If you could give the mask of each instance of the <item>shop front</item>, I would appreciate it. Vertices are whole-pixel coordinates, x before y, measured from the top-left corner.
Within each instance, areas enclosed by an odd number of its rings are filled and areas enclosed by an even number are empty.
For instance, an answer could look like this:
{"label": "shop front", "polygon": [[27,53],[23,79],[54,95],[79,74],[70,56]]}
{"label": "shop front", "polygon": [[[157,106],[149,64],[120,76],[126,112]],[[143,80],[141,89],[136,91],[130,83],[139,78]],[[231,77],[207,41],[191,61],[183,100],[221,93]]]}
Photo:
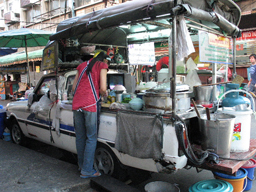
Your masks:
{"label": "shop front", "polygon": [[27,66],[26,55],[24,52],[20,52],[1,57],[0,64],[0,73],[1,81],[0,85],[1,97],[0,99],[4,100],[5,99],[12,99],[15,94],[21,91],[25,91],[22,89],[29,87],[34,86],[42,76],[43,74],[40,69],[42,57],[42,50],[35,50],[37,51],[30,52],[28,53],[30,70],[30,79],[31,85],[27,85]]}

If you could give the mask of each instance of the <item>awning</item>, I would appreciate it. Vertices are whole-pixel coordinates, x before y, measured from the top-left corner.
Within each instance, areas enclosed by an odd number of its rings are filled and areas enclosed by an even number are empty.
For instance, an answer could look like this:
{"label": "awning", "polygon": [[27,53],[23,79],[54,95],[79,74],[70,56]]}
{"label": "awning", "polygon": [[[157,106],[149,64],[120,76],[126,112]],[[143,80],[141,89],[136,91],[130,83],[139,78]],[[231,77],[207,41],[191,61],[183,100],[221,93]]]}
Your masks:
{"label": "awning", "polygon": [[[0,67],[4,67],[16,64],[20,64],[28,62],[26,60],[26,53],[24,52],[19,52],[17,53],[16,53],[1,57],[0,62]],[[31,51],[33,52],[28,52],[28,58],[29,62],[32,61],[41,61],[42,59],[43,49],[39,49],[41,50]]]}
{"label": "awning", "polygon": [[243,15],[241,17],[241,21],[239,25],[239,28],[243,30],[244,31],[254,29],[254,31],[256,27],[254,22],[251,21],[255,21],[256,17],[256,13],[253,14]]}
{"label": "awning", "polygon": [[0,56],[4,56],[12,53],[17,52],[17,48],[2,47],[0,49]]}
{"label": "awning", "polygon": [[[51,41],[76,37],[79,41],[94,44],[98,44],[97,40],[101,38],[105,44],[123,46],[127,46],[127,41],[122,42],[118,39],[123,38],[129,35],[144,31],[148,33],[171,27],[170,22],[174,5],[174,0],[133,0],[135,1],[130,1],[114,6],[89,13],[84,15],[71,18],[58,23],[57,32],[49,37]],[[228,35],[235,37],[240,36],[240,31],[236,25],[239,23],[241,14],[240,9],[232,0],[221,0],[221,3],[214,3],[209,0],[202,1],[196,0],[179,0],[178,3],[182,8],[178,14],[183,14],[197,22],[224,32]],[[109,43],[109,38],[115,39]],[[222,6],[229,10],[222,9]],[[153,20],[158,22],[152,23]]]}

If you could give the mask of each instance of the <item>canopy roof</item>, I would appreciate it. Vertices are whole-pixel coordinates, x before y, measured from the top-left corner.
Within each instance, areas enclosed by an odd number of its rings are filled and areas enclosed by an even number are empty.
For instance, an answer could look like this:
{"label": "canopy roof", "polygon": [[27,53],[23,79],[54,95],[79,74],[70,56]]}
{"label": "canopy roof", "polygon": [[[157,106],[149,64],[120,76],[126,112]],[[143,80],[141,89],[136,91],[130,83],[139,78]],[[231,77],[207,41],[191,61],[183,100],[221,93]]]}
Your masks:
{"label": "canopy roof", "polygon": [[[51,35],[50,40],[56,40],[70,38],[78,38],[79,42],[90,44],[103,44],[123,46],[127,46],[127,44],[136,42],[139,39],[127,38],[134,34],[144,32],[148,33],[171,28],[172,15],[176,14],[178,15],[183,14],[188,18],[187,23],[197,27],[202,27],[203,24],[208,29],[214,29],[222,33],[235,37],[240,36],[240,29],[236,26],[240,23],[241,12],[238,6],[231,0],[219,0],[215,1],[209,0],[178,0],[179,11],[175,11],[177,7],[174,7],[174,0],[134,0],[114,6],[89,13],[89,14],[68,19],[60,23],[57,28],[57,33]],[[145,39],[141,39],[141,41],[145,41]]]}
{"label": "canopy roof", "polygon": [[[1,57],[0,62],[0,67],[10,66],[10,65],[26,63],[27,62],[26,57],[26,53],[24,52],[17,52],[19,53],[15,53],[5,56]],[[39,49],[41,50],[31,51],[33,52],[28,52],[28,60],[31,61],[41,61],[42,59],[43,49]]]}

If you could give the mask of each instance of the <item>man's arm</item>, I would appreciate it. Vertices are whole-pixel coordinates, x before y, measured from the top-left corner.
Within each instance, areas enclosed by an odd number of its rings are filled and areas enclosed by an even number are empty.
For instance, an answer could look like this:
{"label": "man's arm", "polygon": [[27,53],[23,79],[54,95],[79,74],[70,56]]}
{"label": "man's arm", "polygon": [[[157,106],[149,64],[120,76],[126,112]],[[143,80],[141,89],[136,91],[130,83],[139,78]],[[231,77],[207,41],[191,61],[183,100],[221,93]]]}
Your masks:
{"label": "man's arm", "polygon": [[107,69],[101,69],[100,76],[100,95],[101,95],[103,96],[107,94]]}
{"label": "man's arm", "polygon": [[74,80],[72,88],[72,92],[74,92],[77,84],[78,78],[79,77],[78,72],[77,73]]}
{"label": "man's arm", "polygon": [[251,82],[252,79],[250,79],[248,83],[248,88],[250,86]]}

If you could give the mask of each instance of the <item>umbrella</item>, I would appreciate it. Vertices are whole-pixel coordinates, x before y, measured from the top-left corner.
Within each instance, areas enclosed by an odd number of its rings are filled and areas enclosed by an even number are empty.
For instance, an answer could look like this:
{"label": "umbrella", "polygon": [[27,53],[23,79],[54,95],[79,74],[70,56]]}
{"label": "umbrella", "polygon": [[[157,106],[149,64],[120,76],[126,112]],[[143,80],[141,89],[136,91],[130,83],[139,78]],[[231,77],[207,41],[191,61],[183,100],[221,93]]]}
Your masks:
{"label": "umbrella", "polygon": [[49,36],[53,33],[51,32],[37,29],[21,28],[20,29],[14,30],[5,31],[0,33],[0,47],[8,47],[10,48],[25,47],[26,57],[27,61],[28,73],[28,83],[30,83],[29,72],[29,67],[28,56],[27,47],[34,47],[41,46],[45,46],[49,40]]}

